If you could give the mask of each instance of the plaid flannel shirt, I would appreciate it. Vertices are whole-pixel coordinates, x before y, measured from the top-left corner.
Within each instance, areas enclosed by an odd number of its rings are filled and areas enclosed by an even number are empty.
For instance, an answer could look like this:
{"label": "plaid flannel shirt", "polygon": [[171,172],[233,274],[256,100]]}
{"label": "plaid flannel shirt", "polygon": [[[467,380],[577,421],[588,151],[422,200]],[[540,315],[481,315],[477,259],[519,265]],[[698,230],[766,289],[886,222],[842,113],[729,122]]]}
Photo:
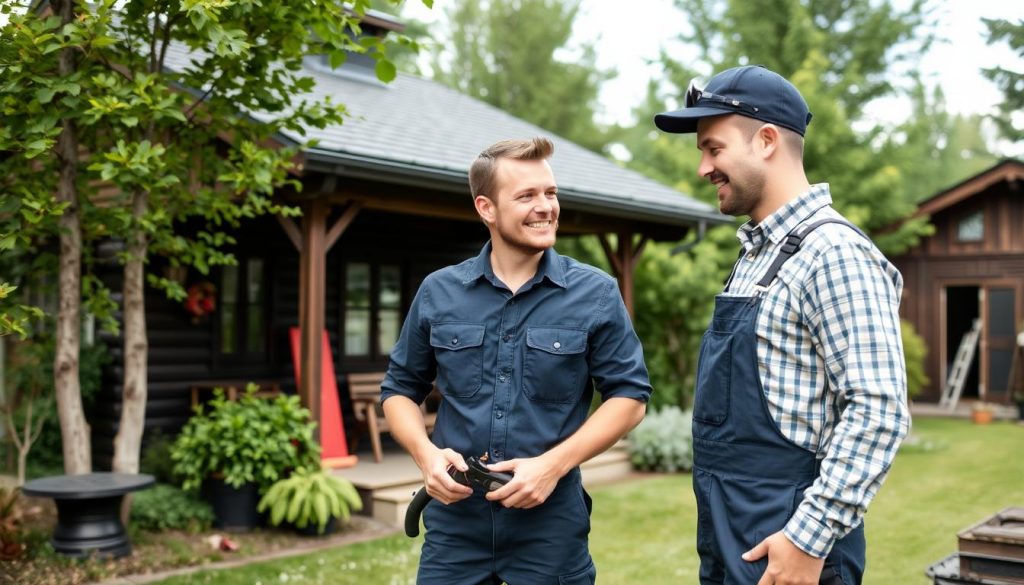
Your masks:
{"label": "plaid flannel shirt", "polygon": [[[856,527],[884,479],[903,437],[909,431],[910,419],[906,401],[906,375],[898,312],[903,279],[898,271],[871,242],[846,225],[831,223],[820,226],[805,239],[799,251],[785,263],[764,297],[756,325],[759,373],[771,415],[784,436],[799,446],[817,454],[822,469],[783,531],[797,547],[818,558],[826,556],[835,542]],[[829,217],[841,217],[832,207],[828,184],[818,184],[756,225],[748,221],[736,232],[745,252],[738,262],[727,295],[752,296],[755,286],[777,254],[781,242],[795,227]]]}

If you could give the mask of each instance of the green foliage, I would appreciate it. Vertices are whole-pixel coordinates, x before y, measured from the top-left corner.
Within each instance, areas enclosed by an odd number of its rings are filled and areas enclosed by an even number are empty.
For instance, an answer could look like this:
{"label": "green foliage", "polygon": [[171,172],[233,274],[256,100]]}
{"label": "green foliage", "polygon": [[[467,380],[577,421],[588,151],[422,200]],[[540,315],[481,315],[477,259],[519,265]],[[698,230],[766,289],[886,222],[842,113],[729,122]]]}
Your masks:
{"label": "green foliage", "polygon": [[222,390],[216,388],[214,397],[208,405],[201,405],[185,425],[171,448],[171,458],[175,461],[174,472],[181,479],[184,490],[198,490],[205,479],[215,474],[222,475],[225,483],[237,487],[250,482],[258,484],[261,493],[294,469],[319,465],[320,446],[312,439],[315,423],[311,422],[309,409],[301,407],[298,396],[281,396],[268,400],[256,398],[256,385],[250,384],[245,393],[236,401],[226,399]]}
{"label": "green foliage", "polygon": [[[363,33],[361,20],[371,0],[313,0],[301,2],[230,0],[87,2],[53,0],[49,10],[7,10],[7,23],[0,28],[0,108],[4,119],[0,135],[0,247],[27,247],[39,240],[61,238],[61,282],[77,284],[77,261],[99,240],[117,238],[128,244],[119,259],[125,266],[123,285],[124,321],[142,325],[125,331],[124,377],[128,380],[144,380],[145,342],[135,337],[145,330],[142,272],[154,254],[207,275],[211,266],[234,263],[228,233],[246,219],[268,214],[298,215],[273,197],[282,188],[300,191],[298,157],[306,130],[341,124],[346,110],[329,96],[314,96],[315,81],[301,66],[309,55],[327,55],[334,64],[355,52],[377,60],[377,75],[386,82],[396,74],[384,51],[389,42],[415,43],[397,34],[380,37]],[[138,409],[125,408],[114,460],[131,466],[143,422]],[[90,309],[111,308],[110,297],[97,280],[84,280],[81,293],[98,299]],[[24,319],[0,300],[0,324],[16,332]],[[64,290],[61,305],[64,317],[77,316],[79,291]],[[151,275],[148,283],[179,299],[183,293],[176,282]],[[301,137],[294,146],[280,137],[284,132]],[[144,394],[124,398],[144,402]],[[12,282],[2,272],[0,282]]]}
{"label": "green foliage", "polygon": [[214,521],[214,515],[211,505],[193,495],[173,485],[158,483],[150,488],[133,494],[130,520],[135,527],[154,532],[177,529],[195,533],[208,529]]}
{"label": "green foliage", "polygon": [[331,474],[319,467],[313,468],[298,468],[288,478],[280,480],[271,486],[261,499],[258,506],[258,512],[270,511],[270,523],[276,526],[287,521],[299,528],[304,528],[312,523],[316,524],[321,534],[330,520],[335,517],[347,522],[351,510],[362,510],[362,502],[353,484],[348,480]]}
{"label": "green foliage", "polygon": [[[17,427],[22,425],[27,412],[30,389],[37,388],[38,392],[33,405],[33,418],[38,417],[42,428],[32,448],[28,469],[28,476],[48,475],[63,469],[63,452],[61,430],[57,420],[53,370],[55,346],[51,325],[45,325],[33,337],[9,346],[10,354],[5,369],[6,404],[14,407],[13,418]],[[106,345],[98,343],[91,345],[84,345],[79,348],[79,378],[83,407],[87,413],[92,407],[101,385],[103,368],[110,360]]]}
{"label": "green foliage", "polygon": [[672,245],[649,243],[635,273],[635,326],[642,341],[653,388],[652,405],[658,407],[672,405],[685,409],[692,401],[701,338],[710,321],[715,296],[720,290],[734,259],[735,231],[731,225],[708,230],[704,240],[685,253],[672,255]]}
{"label": "green foliage", "polygon": [[676,406],[668,406],[648,413],[644,419],[629,435],[629,451],[632,464],[640,470],[649,471],[677,472],[690,470],[693,465],[693,453],[691,429],[692,425],[692,414],[681,410]]}
{"label": "green foliage", "polygon": [[[1003,93],[1004,100],[999,107],[999,115],[991,117],[1005,138],[1017,144],[1024,140],[1024,128],[1019,118],[1020,112],[1024,110],[1024,67],[1016,70],[1002,67],[984,68],[983,72]],[[989,32],[989,45],[1005,41],[1019,57],[1024,58],[1024,19],[1019,19],[1015,22],[997,19],[982,19]]]}
{"label": "green foliage", "polygon": [[912,399],[919,395],[922,389],[930,383],[925,367],[925,360],[927,353],[927,347],[922,337],[918,335],[912,324],[908,321],[901,319],[900,323],[907,377],[907,387],[908,399]]}
{"label": "green foliage", "polygon": [[[606,134],[593,120],[598,103],[599,84],[613,76],[610,72],[597,70],[594,46],[567,47],[580,0],[523,0],[516,2],[497,0],[457,0],[447,13],[448,31],[439,42],[434,68],[434,79],[597,152],[605,146]],[[573,54],[569,59],[555,56],[565,52]]]}
{"label": "green foliage", "polygon": [[158,483],[171,484],[179,484],[178,479],[174,474],[174,461],[171,456],[171,450],[174,440],[157,429],[153,434],[148,433],[147,441],[142,451],[140,462],[140,472],[153,475]]}

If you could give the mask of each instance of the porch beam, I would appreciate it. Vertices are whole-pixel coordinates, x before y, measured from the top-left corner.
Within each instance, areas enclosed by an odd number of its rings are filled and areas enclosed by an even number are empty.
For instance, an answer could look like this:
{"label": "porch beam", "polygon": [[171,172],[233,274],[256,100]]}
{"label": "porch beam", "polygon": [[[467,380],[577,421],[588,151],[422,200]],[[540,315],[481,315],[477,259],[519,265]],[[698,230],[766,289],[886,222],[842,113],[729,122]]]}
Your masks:
{"label": "porch beam", "polygon": [[606,234],[599,234],[599,240],[602,248],[612,268],[613,273],[618,282],[623,301],[631,318],[634,314],[634,272],[643,251],[650,238],[642,234],[638,242],[634,244],[634,235],[630,230],[617,233],[617,246],[613,248]]}
{"label": "porch beam", "polygon": [[363,207],[363,203],[359,201],[350,201],[346,206],[341,216],[335,222],[327,233],[325,241],[325,253],[330,251],[337,240],[344,232],[358,214]]}
{"label": "porch beam", "polygon": [[287,217],[280,215],[274,215],[285,233],[297,251],[301,254],[302,250],[302,238],[303,240],[302,232],[291,217]]}
{"label": "porch beam", "polygon": [[[300,302],[299,319],[301,346],[299,395],[303,405],[311,411],[312,420],[320,422],[320,402],[322,362],[323,358],[321,341],[325,325],[326,221],[329,207],[321,198],[307,202],[303,207],[302,232],[300,263]],[[319,430],[316,430],[316,440],[319,440]]]}

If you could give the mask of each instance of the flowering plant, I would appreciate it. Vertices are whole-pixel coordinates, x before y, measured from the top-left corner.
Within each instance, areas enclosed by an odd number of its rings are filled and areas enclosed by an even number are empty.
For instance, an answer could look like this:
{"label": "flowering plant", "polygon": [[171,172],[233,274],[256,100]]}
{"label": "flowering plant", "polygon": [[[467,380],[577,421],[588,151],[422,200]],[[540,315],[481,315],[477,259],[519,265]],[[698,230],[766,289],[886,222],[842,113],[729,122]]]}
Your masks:
{"label": "flowering plant", "polygon": [[216,288],[212,283],[203,281],[190,286],[187,291],[187,296],[184,305],[185,310],[195,318],[205,317],[214,311],[216,307]]}

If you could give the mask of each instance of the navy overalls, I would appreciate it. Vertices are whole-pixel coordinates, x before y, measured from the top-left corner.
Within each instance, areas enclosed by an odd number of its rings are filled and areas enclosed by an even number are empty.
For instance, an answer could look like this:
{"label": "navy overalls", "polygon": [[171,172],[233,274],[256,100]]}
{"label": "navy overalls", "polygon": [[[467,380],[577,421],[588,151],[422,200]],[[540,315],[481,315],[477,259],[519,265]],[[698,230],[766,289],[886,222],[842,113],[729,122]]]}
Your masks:
{"label": "navy overalls", "polygon": [[[740,556],[767,537],[783,529],[801,501],[803,493],[819,475],[819,464],[814,453],[803,449],[784,437],[769,413],[758,370],[755,326],[764,291],[771,285],[783,264],[795,253],[804,237],[819,225],[831,222],[849,224],[835,219],[825,219],[788,234],[781,250],[759,282],[756,296],[744,297],[718,295],[711,324],[701,344],[693,419],[694,457],[693,485],[698,509],[697,549],[701,559],[700,578],[701,584],[756,585],[767,567],[767,556],[755,562],[744,561]],[[866,561],[863,523],[835,544],[827,559],[820,583],[831,585],[859,585]],[[731,275],[724,290],[731,284]]]}

